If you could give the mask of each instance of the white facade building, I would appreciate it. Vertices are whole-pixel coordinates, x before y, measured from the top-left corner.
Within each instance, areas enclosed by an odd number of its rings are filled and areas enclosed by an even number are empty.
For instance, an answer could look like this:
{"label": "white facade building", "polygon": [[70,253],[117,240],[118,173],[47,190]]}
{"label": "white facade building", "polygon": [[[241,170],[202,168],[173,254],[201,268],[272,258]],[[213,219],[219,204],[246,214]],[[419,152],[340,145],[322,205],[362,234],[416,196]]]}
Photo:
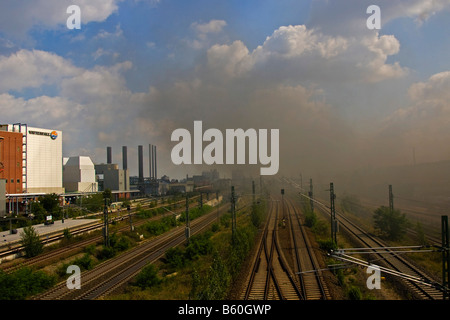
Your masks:
{"label": "white facade building", "polygon": [[62,131],[56,130],[31,127],[23,124],[17,125],[18,124],[10,125],[9,123],[7,131],[23,132],[24,136],[24,144],[23,149],[25,156],[23,161],[24,173],[24,192],[29,193],[55,193],[59,194],[64,192],[63,183],[63,175],[62,140]]}
{"label": "white facade building", "polygon": [[90,157],[84,156],[75,156],[77,157],[64,158],[63,177],[63,184],[66,192],[98,192],[98,184],[96,181],[95,168],[93,163]]}

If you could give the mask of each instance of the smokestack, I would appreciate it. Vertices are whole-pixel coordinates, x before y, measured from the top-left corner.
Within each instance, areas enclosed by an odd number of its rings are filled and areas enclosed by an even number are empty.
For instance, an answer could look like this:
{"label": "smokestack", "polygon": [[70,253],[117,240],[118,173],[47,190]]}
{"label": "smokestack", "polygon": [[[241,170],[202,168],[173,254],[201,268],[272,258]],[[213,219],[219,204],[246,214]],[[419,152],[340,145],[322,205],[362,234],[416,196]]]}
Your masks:
{"label": "smokestack", "polygon": [[127,166],[127,146],[123,146],[122,149],[122,156],[123,170],[127,170],[128,169]]}
{"label": "smokestack", "polygon": [[139,177],[139,181],[142,182],[144,181],[143,164],[143,147],[144,146],[140,145],[138,147],[138,159]]}
{"label": "smokestack", "polygon": [[153,179],[155,175],[154,173],[155,171],[154,154],[154,145],[152,145],[151,160],[152,168],[152,170],[151,175]]}
{"label": "smokestack", "polygon": [[157,157],[156,146],[154,146],[154,150],[153,154],[154,158],[154,177],[157,181]]}
{"label": "smokestack", "polygon": [[112,150],[110,146],[108,146],[107,149],[107,164],[112,164]]}
{"label": "smokestack", "polygon": [[151,144],[149,144],[149,176],[151,180],[153,177],[153,145]]}
{"label": "smokestack", "polygon": [[124,174],[124,190],[127,190],[129,182],[127,178],[128,177],[127,172],[128,168],[127,167],[127,146],[123,146],[122,149],[122,159]]}

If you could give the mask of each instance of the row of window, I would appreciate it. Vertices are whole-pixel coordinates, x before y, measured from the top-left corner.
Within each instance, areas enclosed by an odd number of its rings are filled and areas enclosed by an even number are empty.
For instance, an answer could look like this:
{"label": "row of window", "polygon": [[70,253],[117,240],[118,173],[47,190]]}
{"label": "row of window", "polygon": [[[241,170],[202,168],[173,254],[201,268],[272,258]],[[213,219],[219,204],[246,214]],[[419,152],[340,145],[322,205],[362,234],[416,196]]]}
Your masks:
{"label": "row of window", "polygon": [[[14,183],[14,179],[12,179],[11,178],[10,183]],[[20,183],[20,179],[17,179],[17,183]],[[8,179],[4,179],[6,180],[6,183],[8,183]]]}

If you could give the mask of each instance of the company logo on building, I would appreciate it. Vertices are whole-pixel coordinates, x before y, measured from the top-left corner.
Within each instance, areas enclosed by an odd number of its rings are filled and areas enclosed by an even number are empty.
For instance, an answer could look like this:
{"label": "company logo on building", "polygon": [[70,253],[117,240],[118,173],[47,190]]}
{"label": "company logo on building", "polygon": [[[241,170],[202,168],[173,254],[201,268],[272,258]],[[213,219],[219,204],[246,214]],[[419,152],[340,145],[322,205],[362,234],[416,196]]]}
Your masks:
{"label": "company logo on building", "polygon": [[59,134],[55,131],[50,132],[52,133],[47,132],[37,131],[29,130],[28,133],[30,134],[37,135],[48,136],[53,140],[57,139],[58,135]]}

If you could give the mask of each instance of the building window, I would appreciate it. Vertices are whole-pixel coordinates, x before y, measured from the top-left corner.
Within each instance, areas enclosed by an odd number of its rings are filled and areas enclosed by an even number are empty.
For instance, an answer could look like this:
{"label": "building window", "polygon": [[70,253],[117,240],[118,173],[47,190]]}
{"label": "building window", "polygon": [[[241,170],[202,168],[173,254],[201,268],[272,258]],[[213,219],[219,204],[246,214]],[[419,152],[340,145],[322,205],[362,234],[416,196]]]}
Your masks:
{"label": "building window", "polygon": [[17,183],[20,183],[20,179],[17,179]]}

